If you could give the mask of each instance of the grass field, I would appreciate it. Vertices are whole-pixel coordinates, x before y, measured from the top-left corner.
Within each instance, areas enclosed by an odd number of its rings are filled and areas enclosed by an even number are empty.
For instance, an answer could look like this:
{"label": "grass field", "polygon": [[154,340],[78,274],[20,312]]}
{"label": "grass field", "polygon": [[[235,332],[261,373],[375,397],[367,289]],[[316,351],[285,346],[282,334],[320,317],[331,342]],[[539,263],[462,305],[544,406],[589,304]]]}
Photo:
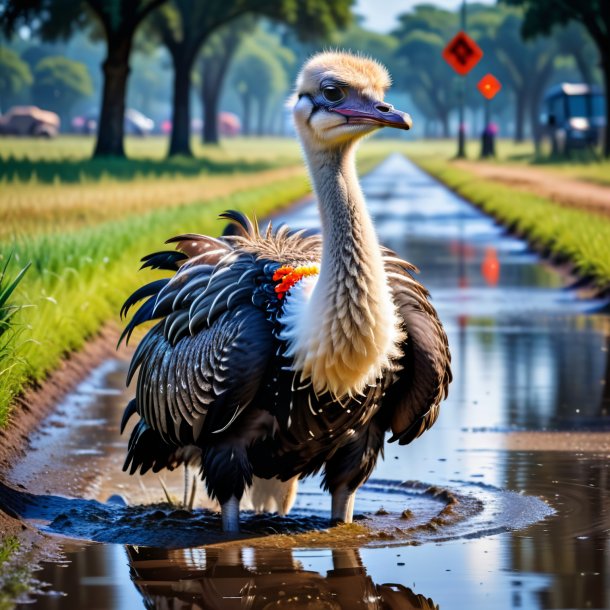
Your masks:
{"label": "grass field", "polygon": [[[8,275],[13,277],[25,264],[32,264],[13,296],[14,304],[27,306],[14,316],[10,346],[0,358],[0,427],[7,423],[13,398],[29,383],[41,381],[70,351],[80,348],[106,321],[117,320],[117,312],[126,296],[153,274],[137,274],[138,260],[146,253],[162,248],[165,238],[183,232],[220,233],[224,225],[217,220],[218,214],[229,207],[262,216],[305,195],[310,188],[295,140],[234,140],[197,158],[163,162],[163,143],[157,139],[127,142],[127,148],[136,158],[109,163],[110,170],[95,172],[81,169],[105,162],[87,160],[92,142],[89,138],[66,138],[42,142],[20,139],[0,139],[0,160],[7,160],[20,170],[3,176],[0,192],[0,265],[12,254]],[[388,139],[366,142],[359,157],[361,171],[366,171],[398,146]],[[38,179],[49,170],[49,161],[53,161],[53,180]],[[145,163],[159,171],[140,171]]]}

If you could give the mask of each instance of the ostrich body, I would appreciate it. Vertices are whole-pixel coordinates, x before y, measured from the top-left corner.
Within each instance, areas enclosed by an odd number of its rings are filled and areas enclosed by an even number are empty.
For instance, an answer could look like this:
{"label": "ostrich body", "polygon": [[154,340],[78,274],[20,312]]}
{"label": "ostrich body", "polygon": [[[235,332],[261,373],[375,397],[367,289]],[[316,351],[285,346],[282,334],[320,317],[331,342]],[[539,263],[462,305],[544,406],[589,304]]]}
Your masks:
{"label": "ostrich body", "polygon": [[144,259],[144,266],[174,271],[172,278],[154,281],[134,293],[125,304],[123,313],[142,298],[147,298],[124,331],[127,338],[142,321],[159,320],[141,341],[133,357],[127,382],[139,367],[136,396],[126,408],[122,427],[136,411],[140,418],[131,434],[125,466],[131,472],[172,468],[181,463],[198,462],[210,496],[221,503],[224,530],[238,530],[239,500],[255,478],[291,482],[279,502],[280,513],[288,510],[294,497],[292,482],[323,469],[323,484],[332,494],[332,519],[351,522],[355,492],[370,476],[389,429],[401,445],[411,442],[434,423],[451,378],[448,340],[424,289],[411,275],[415,268],[379,245],[355,172],[355,148],[361,137],[383,126],[409,129],[411,118],[382,101],[390,80],[385,69],[374,61],[345,53],[322,53],[310,59],[298,77],[294,119],[317,197],[322,223],[321,237],[269,227],[263,235],[242,213],[228,212],[222,216],[234,223],[235,233],[218,239],[191,233],[171,239],[178,251],[153,253]]}

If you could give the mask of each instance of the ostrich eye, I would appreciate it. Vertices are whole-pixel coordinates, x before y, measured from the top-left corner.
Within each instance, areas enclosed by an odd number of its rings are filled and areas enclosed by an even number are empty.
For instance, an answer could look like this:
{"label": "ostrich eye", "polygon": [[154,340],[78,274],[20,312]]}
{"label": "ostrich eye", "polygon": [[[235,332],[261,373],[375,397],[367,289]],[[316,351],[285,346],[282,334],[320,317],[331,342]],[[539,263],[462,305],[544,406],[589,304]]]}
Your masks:
{"label": "ostrich eye", "polygon": [[325,99],[330,102],[333,103],[341,101],[344,97],[344,92],[338,87],[329,85],[322,88],[322,93]]}

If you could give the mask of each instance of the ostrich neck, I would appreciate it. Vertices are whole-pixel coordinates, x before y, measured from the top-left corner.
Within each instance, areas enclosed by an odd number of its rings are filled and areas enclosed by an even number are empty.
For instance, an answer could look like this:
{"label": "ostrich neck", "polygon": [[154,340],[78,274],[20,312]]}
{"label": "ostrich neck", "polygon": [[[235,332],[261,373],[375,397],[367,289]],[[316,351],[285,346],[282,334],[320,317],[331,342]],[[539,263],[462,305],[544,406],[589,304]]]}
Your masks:
{"label": "ostrich neck", "polygon": [[[317,197],[321,220],[323,241],[321,277],[321,289],[325,280],[331,281],[339,279],[349,269],[367,277],[369,290],[375,290],[386,283],[374,280],[384,280],[382,259],[377,238],[366,205],[358,179],[355,163],[356,144],[352,144],[345,148],[308,155],[309,168]],[[372,273],[379,277],[370,277]]]}
{"label": "ostrich neck", "polygon": [[310,377],[316,391],[330,391],[337,396],[357,394],[376,378],[398,353],[399,330],[396,314],[387,283],[382,255],[357,177],[355,166],[355,146],[340,150],[309,153],[307,159],[318,202],[322,225],[322,256],[320,273],[310,298],[304,299],[297,297],[286,305],[287,338],[296,371],[300,370],[303,378]]}

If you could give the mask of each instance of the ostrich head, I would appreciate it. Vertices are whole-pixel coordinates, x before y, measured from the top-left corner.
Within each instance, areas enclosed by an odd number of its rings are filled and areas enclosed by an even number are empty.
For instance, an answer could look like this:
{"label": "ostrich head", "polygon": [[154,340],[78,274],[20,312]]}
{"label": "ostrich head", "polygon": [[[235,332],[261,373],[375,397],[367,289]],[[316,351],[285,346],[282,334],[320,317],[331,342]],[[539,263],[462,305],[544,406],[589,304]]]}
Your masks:
{"label": "ostrich head", "polygon": [[407,130],[412,126],[411,116],[382,101],[391,81],[390,77],[385,67],[371,59],[345,52],[324,52],[314,56],[304,66],[297,80],[296,89],[298,100],[293,110],[296,128],[303,144],[309,150],[331,149],[359,139],[377,129],[387,126]]}

